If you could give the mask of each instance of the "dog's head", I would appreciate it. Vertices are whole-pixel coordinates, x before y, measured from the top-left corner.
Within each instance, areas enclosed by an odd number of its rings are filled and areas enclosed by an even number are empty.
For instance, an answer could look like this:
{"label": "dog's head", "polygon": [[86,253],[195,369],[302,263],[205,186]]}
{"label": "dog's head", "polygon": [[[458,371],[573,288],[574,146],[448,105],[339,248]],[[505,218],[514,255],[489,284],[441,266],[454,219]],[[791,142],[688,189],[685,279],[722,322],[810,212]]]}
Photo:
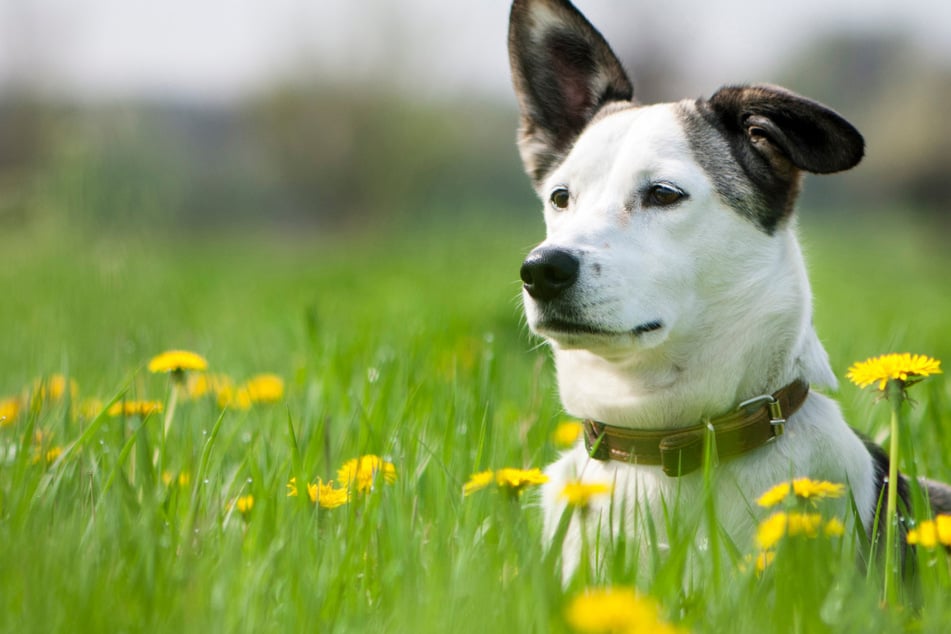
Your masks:
{"label": "dog's head", "polygon": [[[526,259],[521,267],[526,315],[531,329],[549,340],[555,349],[564,400],[571,410],[563,373],[594,372],[595,358],[613,362],[615,370],[601,378],[618,379],[617,366],[651,365],[653,389],[688,369],[692,356],[703,355],[707,342],[749,334],[749,340],[727,342],[740,355],[764,338],[792,338],[812,314],[797,246],[788,228],[802,172],[829,173],[853,167],[863,157],[863,138],[848,122],[828,108],[780,88],[767,85],[723,88],[709,99],[645,106],[635,101],[631,82],[605,40],[571,4],[564,0],[514,0],[509,35],[510,63],[521,115],[519,146],[523,162],[545,207],[547,237]],[[763,333],[748,332],[757,323],[776,317]]]}

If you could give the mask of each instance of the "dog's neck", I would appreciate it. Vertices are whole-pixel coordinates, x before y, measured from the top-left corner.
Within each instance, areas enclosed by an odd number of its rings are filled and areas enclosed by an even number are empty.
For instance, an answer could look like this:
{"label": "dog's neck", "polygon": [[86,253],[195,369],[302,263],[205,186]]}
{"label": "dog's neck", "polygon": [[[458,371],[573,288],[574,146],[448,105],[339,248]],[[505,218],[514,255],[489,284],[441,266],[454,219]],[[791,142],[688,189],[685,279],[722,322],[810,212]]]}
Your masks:
{"label": "dog's neck", "polygon": [[773,392],[798,378],[818,387],[832,387],[837,382],[811,322],[811,295],[803,261],[793,229],[788,228],[775,238],[779,249],[769,266],[763,267],[761,258],[751,270],[739,276],[726,293],[721,287],[715,299],[700,298],[697,313],[659,347],[645,350],[627,349],[608,355],[587,350],[565,350],[553,344],[562,402],[570,415],[596,420],[609,425],[642,429],[671,429],[693,424],[699,419],[725,414],[743,400]]}

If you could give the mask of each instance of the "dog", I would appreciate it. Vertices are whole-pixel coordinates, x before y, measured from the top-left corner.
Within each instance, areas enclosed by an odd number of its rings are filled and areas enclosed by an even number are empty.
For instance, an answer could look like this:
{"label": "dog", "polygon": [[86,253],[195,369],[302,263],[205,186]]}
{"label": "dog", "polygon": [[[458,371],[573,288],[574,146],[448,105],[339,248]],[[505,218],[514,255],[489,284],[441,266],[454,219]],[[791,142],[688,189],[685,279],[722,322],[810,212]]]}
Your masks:
{"label": "dog", "polygon": [[[803,172],[826,174],[853,168],[864,157],[864,137],[843,117],[819,103],[772,85],[726,86],[709,98],[643,106],[635,99],[630,79],[603,37],[568,0],[515,0],[511,8],[508,44],[513,81],[520,112],[518,145],[523,164],[544,206],[546,239],[530,252],[520,268],[524,309],[530,329],[551,344],[564,411],[585,421],[585,439],[545,470],[550,480],[541,488],[545,541],[560,540],[565,578],[578,567],[587,530],[646,543],[645,515],[661,548],[669,539],[663,519],[679,500],[679,511],[695,514],[705,486],[704,465],[718,460],[711,473],[719,523],[737,546],[751,545],[757,524],[755,498],[775,484],[798,476],[849,484],[849,495],[832,503],[843,518],[853,503],[856,519],[871,536],[887,483],[888,455],[848,427],[836,402],[816,390],[836,387],[836,377],[812,324],[811,291],[796,234],[794,208]],[[611,483],[613,490],[566,524],[565,484],[574,481]],[[934,512],[951,512],[951,487],[922,479]],[[899,494],[908,505],[908,481],[900,480]],[[698,544],[707,540],[699,520]]]}

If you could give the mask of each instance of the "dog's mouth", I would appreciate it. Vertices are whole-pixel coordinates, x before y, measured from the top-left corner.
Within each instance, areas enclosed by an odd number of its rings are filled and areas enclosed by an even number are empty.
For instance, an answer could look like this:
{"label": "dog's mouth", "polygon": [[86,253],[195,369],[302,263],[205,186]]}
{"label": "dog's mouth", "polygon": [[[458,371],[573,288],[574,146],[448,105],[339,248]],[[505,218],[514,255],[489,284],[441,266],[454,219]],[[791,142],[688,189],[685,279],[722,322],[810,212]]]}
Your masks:
{"label": "dog's mouth", "polygon": [[594,325],[557,318],[545,319],[535,325],[535,330],[541,334],[555,337],[569,335],[589,335],[610,337],[627,336],[639,337],[646,334],[663,329],[664,325],[661,320],[652,320],[641,324],[630,330],[608,330]]}

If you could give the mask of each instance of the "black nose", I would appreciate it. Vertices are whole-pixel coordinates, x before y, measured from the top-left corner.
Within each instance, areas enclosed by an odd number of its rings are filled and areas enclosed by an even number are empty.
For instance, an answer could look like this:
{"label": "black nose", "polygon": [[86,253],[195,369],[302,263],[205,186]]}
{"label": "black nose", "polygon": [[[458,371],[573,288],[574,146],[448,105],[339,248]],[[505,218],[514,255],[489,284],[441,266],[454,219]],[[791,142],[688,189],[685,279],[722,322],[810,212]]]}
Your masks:
{"label": "black nose", "polygon": [[567,251],[551,247],[542,247],[532,251],[521,265],[520,274],[525,289],[531,297],[542,301],[554,299],[577,280],[580,266],[578,258]]}

